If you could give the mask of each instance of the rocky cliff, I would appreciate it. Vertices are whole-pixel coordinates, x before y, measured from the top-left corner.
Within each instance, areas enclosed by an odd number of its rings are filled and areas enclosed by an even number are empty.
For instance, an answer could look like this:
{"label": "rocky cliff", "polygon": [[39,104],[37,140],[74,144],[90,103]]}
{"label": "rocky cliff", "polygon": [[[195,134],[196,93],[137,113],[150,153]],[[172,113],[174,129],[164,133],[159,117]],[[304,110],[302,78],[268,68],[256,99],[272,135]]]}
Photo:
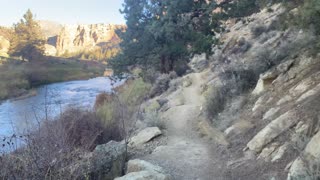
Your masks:
{"label": "rocky cliff", "polygon": [[119,38],[116,36],[115,31],[118,28],[125,28],[121,25],[103,24],[93,24],[89,25],[70,25],[64,26],[59,34],[56,38],[55,46],[59,55],[67,52],[70,53],[74,53],[99,47],[103,49],[103,48],[107,48],[111,46],[117,46],[119,42]]}
{"label": "rocky cliff", "polygon": [[7,54],[10,47],[10,42],[9,40],[11,36],[12,32],[12,30],[8,28],[2,27],[0,27],[0,56],[7,57],[8,57],[8,54]]}

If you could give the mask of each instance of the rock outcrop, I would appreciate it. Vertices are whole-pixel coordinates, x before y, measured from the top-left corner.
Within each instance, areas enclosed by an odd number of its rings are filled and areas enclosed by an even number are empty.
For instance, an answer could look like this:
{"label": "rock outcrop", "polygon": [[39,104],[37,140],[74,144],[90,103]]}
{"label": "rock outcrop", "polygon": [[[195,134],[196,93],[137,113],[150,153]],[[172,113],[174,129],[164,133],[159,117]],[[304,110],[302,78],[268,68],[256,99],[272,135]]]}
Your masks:
{"label": "rock outcrop", "polygon": [[5,37],[1,36],[0,37],[0,56],[7,57],[8,57],[8,54],[7,54],[9,50],[10,46],[10,44],[9,39],[8,41]]}
{"label": "rock outcrop", "polygon": [[141,131],[135,136],[130,139],[129,142],[129,146],[133,147],[137,147],[143,145],[143,144],[148,142],[154,138],[162,134],[161,130],[157,127],[148,127]]}
{"label": "rock outcrop", "polygon": [[106,24],[92,24],[90,25],[68,25],[64,26],[58,36],[57,35],[56,46],[57,52],[60,54],[66,53],[71,53],[78,52],[94,48],[95,47],[99,47],[103,48],[113,46],[118,47],[119,39],[114,31],[119,28],[124,30],[124,26],[120,25]]}
{"label": "rock outcrop", "polygon": [[75,162],[70,166],[61,170],[62,177],[70,177],[67,179],[99,179],[112,180],[116,177],[121,176],[125,165],[126,149],[124,143],[117,143],[119,142],[110,141],[109,143],[102,145],[98,145],[93,152],[87,154],[83,156],[83,158]]}

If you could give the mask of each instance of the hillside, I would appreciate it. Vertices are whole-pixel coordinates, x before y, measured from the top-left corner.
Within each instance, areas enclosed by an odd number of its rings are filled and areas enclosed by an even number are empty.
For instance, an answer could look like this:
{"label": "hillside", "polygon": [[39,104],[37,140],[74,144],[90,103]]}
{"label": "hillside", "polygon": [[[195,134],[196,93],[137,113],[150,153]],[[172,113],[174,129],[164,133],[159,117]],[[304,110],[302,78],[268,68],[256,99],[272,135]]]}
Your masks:
{"label": "hillside", "polygon": [[[320,67],[319,54],[311,57],[310,50],[314,41],[314,37],[311,32],[294,29],[284,31],[274,28],[281,14],[285,12],[283,7],[279,5],[273,5],[270,10],[264,9],[260,12],[244,18],[240,22],[230,21],[226,24],[226,31],[221,37],[223,43],[214,48],[214,55],[208,58],[204,56],[196,56],[189,65],[193,72],[170,82],[168,91],[148,101],[141,112],[147,112],[151,105],[164,122],[166,128],[163,132],[162,138],[158,138],[144,145],[136,145],[133,149],[142,149],[151,147],[146,154],[139,153],[133,157],[145,160],[162,167],[161,174],[169,174],[175,179],[271,179],[295,179],[303,177],[307,179],[314,179],[318,177],[319,147],[319,138],[318,125],[320,109],[318,104],[320,95],[319,75]],[[148,120],[142,118],[139,125],[140,130],[150,126]],[[130,172],[121,179],[129,179],[137,176]],[[142,166],[143,163],[138,165],[133,161],[129,162],[133,166]],[[258,33],[254,30],[258,27],[263,30]],[[161,142],[165,136],[166,143]],[[157,147],[152,144],[163,144]],[[142,137],[138,132],[137,137]],[[154,176],[161,177],[155,173]]]}

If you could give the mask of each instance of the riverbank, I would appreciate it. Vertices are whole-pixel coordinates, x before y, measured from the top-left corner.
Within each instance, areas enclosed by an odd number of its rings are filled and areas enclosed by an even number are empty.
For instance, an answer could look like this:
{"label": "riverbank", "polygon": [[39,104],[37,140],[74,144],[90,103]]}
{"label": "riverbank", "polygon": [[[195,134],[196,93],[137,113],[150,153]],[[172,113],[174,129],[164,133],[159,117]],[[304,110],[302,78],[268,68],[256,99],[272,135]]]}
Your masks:
{"label": "riverbank", "polygon": [[12,98],[16,98],[23,97],[29,94],[35,94],[29,91],[42,85],[58,82],[61,82],[75,80],[82,80],[102,76],[106,65],[97,62],[91,61],[67,60],[62,60],[54,58],[49,58],[43,61],[29,62],[24,62],[17,60],[10,59],[3,61],[0,67],[0,102],[7,99]]}

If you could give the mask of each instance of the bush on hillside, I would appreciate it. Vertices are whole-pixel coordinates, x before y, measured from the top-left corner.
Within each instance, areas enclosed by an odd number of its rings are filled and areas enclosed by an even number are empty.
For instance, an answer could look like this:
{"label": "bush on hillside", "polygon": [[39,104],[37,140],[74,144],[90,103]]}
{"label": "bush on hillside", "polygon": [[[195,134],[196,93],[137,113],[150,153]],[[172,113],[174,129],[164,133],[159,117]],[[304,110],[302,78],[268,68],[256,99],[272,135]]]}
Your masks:
{"label": "bush on hillside", "polygon": [[[38,121],[39,129],[29,131],[20,137],[16,134],[11,137],[1,139],[4,144],[2,148],[11,149],[13,152],[9,154],[4,154],[0,155],[0,162],[2,166],[0,169],[0,179],[46,179],[50,177],[50,179],[63,179],[67,177],[60,177],[60,170],[70,165],[76,160],[80,158],[80,154],[93,150],[97,145],[106,143],[112,140],[121,140],[122,138],[119,127],[119,124],[115,124],[108,126],[104,126],[94,111],[71,108],[63,112],[61,116],[54,120],[47,119],[49,120]],[[16,142],[20,142],[24,145],[17,150]]]}
{"label": "bush on hillside", "polygon": [[206,109],[207,115],[210,119],[214,118],[222,112],[226,106],[229,100],[230,100],[234,97],[238,96],[249,91],[251,89],[256,85],[257,80],[259,77],[254,71],[250,70],[229,70],[222,73],[219,76],[221,81],[223,81],[222,85],[218,87],[212,88],[209,87],[209,91],[207,95],[206,102]]}

